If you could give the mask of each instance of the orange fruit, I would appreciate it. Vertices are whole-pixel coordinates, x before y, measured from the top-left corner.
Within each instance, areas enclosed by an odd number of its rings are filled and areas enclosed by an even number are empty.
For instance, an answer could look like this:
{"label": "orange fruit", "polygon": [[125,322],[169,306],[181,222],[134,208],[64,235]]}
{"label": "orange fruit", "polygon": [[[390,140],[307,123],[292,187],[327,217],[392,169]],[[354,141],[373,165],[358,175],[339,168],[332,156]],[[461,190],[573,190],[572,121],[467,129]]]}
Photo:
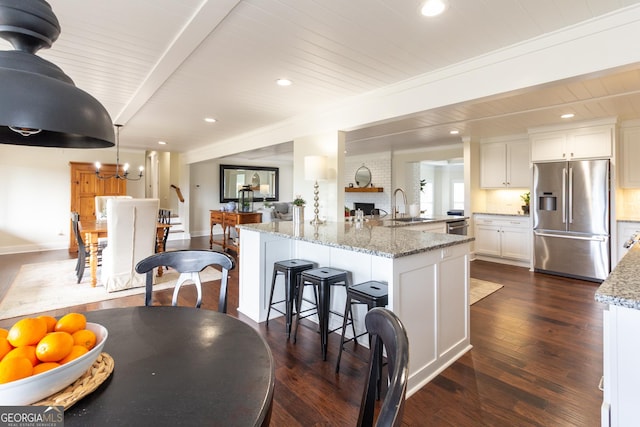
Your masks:
{"label": "orange fruit", "polygon": [[95,333],[87,329],[82,329],[84,330],[77,331],[72,334],[74,341],[74,345],[80,345],[85,346],[89,351],[95,346],[97,339]]}
{"label": "orange fruit", "polygon": [[39,360],[43,362],[57,362],[64,358],[72,351],[73,343],[73,337],[68,332],[53,332],[46,335],[38,344],[36,348],[36,355]]}
{"label": "orange fruit", "polygon": [[61,360],[58,362],[62,365],[63,365],[87,353],[88,349],[85,347],[81,345],[74,345],[72,348],[71,352],[65,357]]}
{"label": "orange fruit", "polygon": [[35,375],[55,368],[61,366],[60,363],[54,362],[44,362],[34,366],[33,371],[33,375]]}
{"label": "orange fruit", "polygon": [[55,326],[55,331],[60,332],[67,332],[72,335],[75,332],[86,328],[86,319],[84,315],[79,313],[70,313],[61,317],[57,322]]}
{"label": "orange fruit", "polygon": [[35,318],[27,318],[17,321],[10,329],[7,338],[10,343],[15,347],[35,345],[44,337],[47,332],[47,327],[45,322],[43,319]]}
{"label": "orange fruit", "polygon": [[6,354],[3,360],[16,357],[26,357],[31,363],[33,367],[40,362],[39,361],[36,356],[36,346],[23,346],[21,347],[17,347],[12,350]]}
{"label": "orange fruit", "polygon": [[0,328],[0,337],[5,338],[7,337],[9,331],[8,330],[4,328]]}
{"label": "orange fruit", "polygon": [[13,357],[15,358],[3,359],[0,363],[0,384],[2,384],[28,377],[32,375],[33,367],[28,359],[24,357]]}
{"label": "orange fruit", "polygon": [[0,337],[0,360],[14,348],[8,341],[5,337]]}
{"label": "orange fruit", "polygon": [[55,329],[55,325],[56,327],[57,320],[55,317],[46,315],[38,316],[38,318],[40,318],[44,320],[47,326],[47,332],[53,332]]}

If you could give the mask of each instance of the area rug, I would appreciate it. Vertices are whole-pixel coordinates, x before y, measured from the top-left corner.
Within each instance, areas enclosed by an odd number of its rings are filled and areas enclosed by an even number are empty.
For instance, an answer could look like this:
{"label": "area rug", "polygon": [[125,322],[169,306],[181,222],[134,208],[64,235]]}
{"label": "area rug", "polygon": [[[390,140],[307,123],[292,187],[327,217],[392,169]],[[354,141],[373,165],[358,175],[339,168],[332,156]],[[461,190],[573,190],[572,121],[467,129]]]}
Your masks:
{"label": "area rug", "polygon": [[470,306],[477,302],[502,288],[504,286],[499,284],[487,281],[471,278],[470,283],[470,296],[469,294]]}
{"label": "area rug", "polygon": [[[91,287],[90,270],[86,269],[81,283],[76,283],[75,267],[76,259],[23,265],[20,269],[10,288],[0,303],[0,319],[4,319],[95,302],[124,297],[144,293],[145,287],[141,287],[108,293],[102,285]],[[176,271],[170,270],[165,272],[162,277],[156,277],[155,291],[173,287],[179,275]],[[211,267],[207,267],[200,275],[202,283],[221,279],[221,272]]]}

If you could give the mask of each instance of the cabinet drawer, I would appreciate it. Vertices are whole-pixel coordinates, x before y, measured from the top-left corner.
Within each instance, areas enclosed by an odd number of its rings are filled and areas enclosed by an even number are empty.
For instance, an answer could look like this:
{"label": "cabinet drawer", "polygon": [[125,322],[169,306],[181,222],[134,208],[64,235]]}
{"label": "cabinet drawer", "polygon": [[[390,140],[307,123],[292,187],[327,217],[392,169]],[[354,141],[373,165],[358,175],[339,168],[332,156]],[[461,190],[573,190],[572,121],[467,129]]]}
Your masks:
{"label": "cabinet drawer", "polygon": [[219,211],[210,211],[210,221],[219,224],[221,224],[223,220],[223,212]]}
{"label": "cabinet drawer", "polygon": [[525,217],[519,218],[515,217],[503,216],[476,216],[474,219],[476,225],[484,225],[502,227],[529,228],[529,218]]}
{"label": "cabinet drawer", "polygon": [[225,215],[224,222],[226,226],[233,227],[237,225],[238,221],[237,215],[233,214],[228,214],[230,215]]}

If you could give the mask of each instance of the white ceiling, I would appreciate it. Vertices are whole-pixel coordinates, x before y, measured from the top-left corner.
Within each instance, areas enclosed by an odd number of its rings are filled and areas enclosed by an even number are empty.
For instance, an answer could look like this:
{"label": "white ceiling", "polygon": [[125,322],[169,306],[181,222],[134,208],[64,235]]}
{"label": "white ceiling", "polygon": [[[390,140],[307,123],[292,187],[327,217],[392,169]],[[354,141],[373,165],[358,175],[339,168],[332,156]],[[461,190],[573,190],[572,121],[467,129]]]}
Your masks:
{"label": "white ceiling", "polygon": [[[298,115],[329,108],[345,98],[357,96],[396,83],[639,3],[631,0],[449,0],[449,8],[443,16],[431,20],[419,15],[419,0],[49,0],[63,31],[51,48],[39,54],[62,68],[81,88],[94,96],[107,108],[115,123],[122,123],[121,147],[157,149],[159,139],[169,144],[159,149],[184,152],[195,150],[284,121]],[[493,98],[446,107],[371,126],[348,129],[347,146],[350,153],[410,148],[460,141],[460,136],[488,137],[524,133],[528,127],[554,123],[568,107],[582,119],[616,116],[622,119],[640,118],[640,70],[627,69],[606,75],[590,76]],[[285,76],[295,83],[285,88],[277,86],[274,81]],[[290,145],[254,155],[284,152]],[[454,127],[462,133],[457,137],[445,136]],[[217,124],[204,123],[204,117],[216,117]],[[10,48],[3,40],[0,49]]]}

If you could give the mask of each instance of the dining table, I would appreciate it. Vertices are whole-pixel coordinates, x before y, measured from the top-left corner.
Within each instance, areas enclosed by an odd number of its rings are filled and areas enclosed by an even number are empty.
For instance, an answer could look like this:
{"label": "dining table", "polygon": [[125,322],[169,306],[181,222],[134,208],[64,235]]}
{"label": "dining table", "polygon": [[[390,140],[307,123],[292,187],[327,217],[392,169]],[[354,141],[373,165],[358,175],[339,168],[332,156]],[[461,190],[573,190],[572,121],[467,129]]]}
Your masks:
{"label": "dining table", "polygon": [[[91,275],[91,286],[95,287],[97,283],[98,249],[98,239],[108,237],[106,220],[81,220],[79,223],[80,232],[84,234],[85,243],[89,248],[90,255],[89,258],[89,263]],[[157,222],[156,227],[156,245],[158,253],[165,250],[163,237],[166,229],[171,227],[171,224]],[[161,266],[158,269],[158,276],[163,276],[163,270]]]}
{"label": "dining table", "polygon": [[98,323],[107,329],[108,335],[103,351],[111,356],[114,362],[114,369],[110,376],[93,391],[65,411],[64,426],[103,426],[146,425],[169,426],[181,425],[196,426],[268,426],[271,416],[275,379],[274,359],[267,343],[257,330],[241,320],[216,311],[186,307],[160,306],[140,306],[92,311],[84,313],[88,322]]}

